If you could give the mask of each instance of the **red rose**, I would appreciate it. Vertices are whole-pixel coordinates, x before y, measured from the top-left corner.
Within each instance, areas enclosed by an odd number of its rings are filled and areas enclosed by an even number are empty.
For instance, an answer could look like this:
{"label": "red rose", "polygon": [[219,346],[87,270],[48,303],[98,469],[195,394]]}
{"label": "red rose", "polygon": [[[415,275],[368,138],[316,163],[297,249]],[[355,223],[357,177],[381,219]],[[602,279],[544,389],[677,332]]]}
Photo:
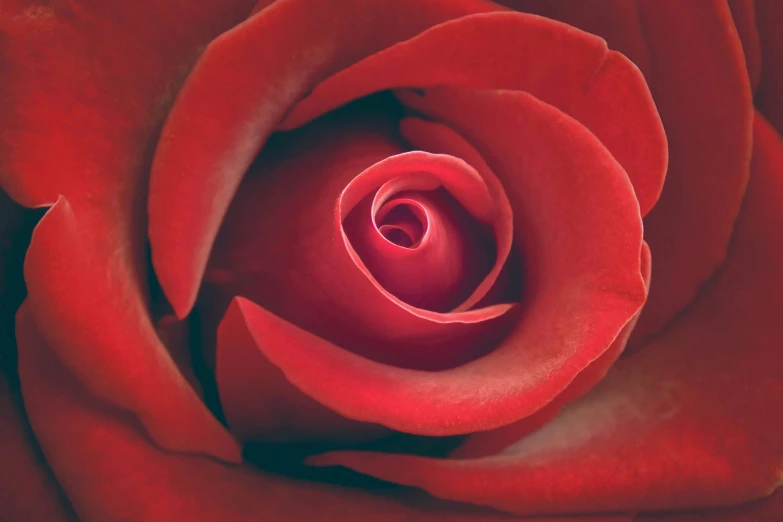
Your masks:
{"label": "red rose", "polygon": [[[35,228],[23,263],[27,297],[16,316],[19,384],[4,387],[2,450],[0,516],[21,520],[514,520],[551,514],[612,520],[779,519],[783,441],[780,296],[783,292],[783,142],[782,9],[776,2],[583,1],[381,0],[221,2],[61,3],[46,6],[8,0],[3,7],[2,158],[0,184],[21,206],[50,207]],[[18,280],[10,259],[4,279]]]}

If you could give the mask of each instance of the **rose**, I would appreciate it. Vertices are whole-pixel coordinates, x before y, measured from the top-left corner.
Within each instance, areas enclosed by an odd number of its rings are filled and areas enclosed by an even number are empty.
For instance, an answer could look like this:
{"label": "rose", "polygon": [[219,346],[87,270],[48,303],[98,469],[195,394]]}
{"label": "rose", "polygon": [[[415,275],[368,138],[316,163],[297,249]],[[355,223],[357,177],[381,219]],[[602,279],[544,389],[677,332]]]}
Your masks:
{"label": "rose", "polygon": [[[761,412],[748,407],[758,394],[775,392],[773,378],[764,375],[762,363],[769,357],[769,340],[774,339],[774,322],[759,310],[758,303],[764,303],[770,287],[762,287],[757,280],[776,281],[774,267],[763,269],[750,279],[746,264],[763,252],[774,261],[775,245],[765,234],[759,242],[758,237],[760,217],[770,212],[768,205],[775,200],[775,177],[770,177],[776,160],[776,138],[760,119],[755,135],[756,157],[753,164],[756,183],[766,183],[761,190],[751,184],[737,228],[734,248],[713,287],[693,307],[691,314],[677,323],[652,346],[645,346],[641,354],[621,361],[613,373],[595,392],[581,401],[536,434],[523,439],[500,459],[472,459],[455,467],[447,462],[396,457],[368,456],[357,462],[351,454],[334,454],[321,458],[321,462],[343,462],[388,477],[394,474],[402,483],[423,480],[423,484],[441,496],[458,496],[460,500],[475,501],[518,512],[542,510],[583,510],[674,508],[712,503],[717,492],[737,495],[724,502],[737,502],[763,494],[769,487],[752,467],[740,467],[737,463],[761,461],[774,467],[774,446],[766,447],[764,441],[747,443],[764,430],[774,435],[780,431],[766,418],[762,422]],[[58,185],[57,179],[44,182],[30,174],[6,181],[14,196],[30,205],[52,200],[47,195],[66,194],[39,226],[27,260],[27,280],[30,287],[30,302],[19,315],[21,370],[26,399],[32,422],[57,476],[60,477],[82,518],[118,518],[117,506],[110,499],[117,499],[117,487],[128,488],[127,480],[111,483],[102,496],[94,489],[99,484],[85,479],[85,475],[95,479],[95,462],[106,454],[93,448],[113,447],[115,460],[109,466],[121,470],[131,469],[143,475],[167,477],[165,488],[148,486],[148,489],[133,490],[133,498],[158,499],[151,506],[139,506],[122,513],[130,516],[160,517],[166,512],[192,516],[236,516],[245,510],[254,508],[248,496],[239,505],[226,505],[214,501],[221,498],[218,491],[196,506],[177,504],[183,494],[202,488],[229,487],[236,496],[247,490],[245,482],[264,480],[254,474],[252,477],[241,471],[227,470],[194,457],[174,457],[169,460],[138,436],[144,433],[136,426],[132,429],[109,410],[96,415],[94,405],[82,395],[74,395],[73,385],[66,380],[74,376],[91,394],[117,408],[135,412],[147,434],[159,445],[180,450],[203,451],[230,458],[231,445],[216,427],[199,415],[199,400],[194,400],[187,387],[176,385],[179,374],[172,371],[168,357],[155,349],[161,349],[145,320],[144,301],[136,299],[140,286],[137,265],[139,234],[138,207],[126,198],[114,198],[122,190],[139,187],[137,172],[145,169],[135,153],[161,118],[160,114],[152,118],[153,121],[130,121],[117,132],[122,139],[135,145],[134,152],[117,163],[121,170],[132,171],[127,182],[97,184],[101,177],[87,177],[76,183],[77,189],[62,190],[67,183]],[[695,9],[713,16],[708,21],[717,22],[717,34],[703,40],[724,43],[717,61],[726,60],[726,69],[704,65],[704,70],[713,72],[720,81],[709,84],[725,86],[731,95],[725,97],[738,105],[723,107],[719,120],[731,122],[709,133],[709,143],[722,143],[723,156],[710,167],[726,169],[718,179],[731,179],[738,191],[717,191],[703,208],[694,206],[687,189],[695,183],[682,183],[683,187],[671,183],[678,176],[687,180],[691,172],[701,173],[706,169],[686,169],[706,163],[701,142],[685,141],[683,137],[691,137],[688,124],[701,121],[691,113],[695,110],[697,116],[708,110],[714,112],[715,104],[705,103],[702,108],[697,103],[686,107],[676,106],[679,99],[693,100],[675,88],[711,93],[692,81],[679,81],[684,71],[666,81],[665,65],[685,62],[665,54],[667,41],[655,32],[665,22],[665,7],[659,13],[654,6],[643,9],[641,18],[652,35],[657,62],[644,66],[644,56],[635,57],[642,69],[651,68],[656,72],[646,71],[665,122],[673,155],[667,187],[658,208],[665,208],[657,222],[650,215],[647,239],[662,242],[653,252],[662,252],[664,270],[656,269],[656,278],[669,278],[669,283],[654,285],[646,314],[657,319],[648,319],[636,330],[649,333],[662,321],[661,316],[671,315],[714,268],[714,248],[725,247],[744,181],[747,141],[741,138],[748,134],[742,115],[748,111],[744,76],[737,74],[738,49],[733,29],[726,37],[727,8],[712,5]],[[654,450],[676,437],[684,438],[686,450],[702,450],[695,453],[711,466],[701,476],[685,466],[692,473],[667,488],[665,481],[671,478],[672,460],[660,462],[660,469],[654,468],[649,484],[623,474],[619,482],[600,482],[600,469],[592,467],[593,481],[579,484],[580,466],[586,466],[584,451],[598,456],[602,465],[615,472],[619,464],[611,459],[612,452],[621,453],[631,464],[620,470],[651,469],[647,459]],[[715,412],[706,394],[693,387],[694,365],[708,361],[702,352],[709,341],[721,348],[712,352],[714,366],[704,373],[713,377],[699,383],[712,393],[717,375],[729,383],[751,375],[759,385],[752,390],[740,389],[739,397],[724,397],[731,413],[743,416],[741,430],[716,422],[710,428],[720,427],[720,433],[731,438],[733,445],[711,445],[703,432],[709,422],[726,418]],[[462,457],[478,457],[482,452],[497,451],[508,445],[511,437],[522,437],[522,432],[531,430],[530,422],[512,425],[511,428],[474,436],[458,450]],[[721,332],[734,341],[739,328],[751,324],[758,333],[752,338],[750,354],[744,354],[739,368],[725,368],[740,358],[732,357],[727,361],[725,344],[729,342],[715,333],[716,320],[724,318],[727,325]],[[619,426],[599,427],[591,435],[588,446],[583,439],[555,437],[567,426],[582,426],[596,419],[617,419],[617,408],[622,412],[624,400],[638,410],[634,419],[619,416],[622,423]],[[700,221],[709,220],[715,227],[706,242],[704,259],[694,256],[682,258],[682,241],[655,239],[656,228],[676,238],[680,234],[694,241],[702,238],[693,233]],[[163,90],[155,67],[145,69],[139,85],[133,85],[129,92],[142,98]],[[632,385],[640,378],[653,380],[641,390],[671,393],[684,390],[687,398],[670,403],[665,393],[660,403],[644,402]],[[66,148],[56,149],[66,157],[74,153],[75,164],[97,158],[101,166],[112,165],[111,158],[102,156],[113,150],[110,146],[102,151],[100,141],[90,142],[93,157]],[[531,484],[521,489],[519,480],[536,476],[539,488],[559,486],[555,500],[536,504],[521,494],[536,494]],[[88,285],[95,274],[83,272],[76,260],[102,260],[117,279],[101,280],[98,285]],[[749,31],[746,6],[734,5],[738,25],[746,41],[746,48],[752,58],[753,31]],[[32,9],[13,19],[36,20],[62,31],[69,26],[53,22],[50,12]],[[18,170],[34,157],[26,154],[24,140],[11,140],[14,152],[9,157]],[[83,111],[80,116],[98,127],[105,118],[114,126],[120,119],[112,118],[112,104],[99,105],[98,118],[92,120]],[[406,509],[356,499],[351,505],[357,512]],[[127,339],[118,338],[130,334],[145,345],[139,353],[114,352],[110,349],[127,346]],[[160,254],[155,251],[155,231],[162,230],[151,223],[153,250],[157,254],[156,267],[168,294],[176,296],[161,268]],[[474,487],[465,494],[465,485],[489,472],[494,491]],[[203,482],[195,485],[182,480],[188,465],[200,471]],[[120,89],[118,80],[107,73],[103,82],[95,81],[96,89]],[[745,470],[747,476],[736,477],[730,475],[715,485],[714,476],[716,471]],[[536,469],[531,469],[531,461],[520,460],[521,455],[540,459],[543,453],[555,456]],[[575,482],[556,477],[546,481],[548,473],[563,465]],[[742,303],[754,304],[751,314],[744,308],[728,308],[726,293]],[[764,92],[769,92],[770,79],[758,89],[759,102],[774,114],[775,107],[764,101]],[[689,347],[686,357],[673,358],[671,354],[695,337],[697,348]],[[327,500],[339,504],[345,490],[330,492],[326,496],[319,496],[322,505]],[[685,463],[692,454],[680,447],[668,448]],[[559,402],[571,398],[568,393],[558,395],[554,405],[539,411],[554,413]],[[617,48],[628,45],[624,52],[633,57],[633,42],[615,40]],[[69,425],[77,427],[69,432],[58,416],[70,411]],[[658,410],[659,418],[644,409],[676,405],[678,409]],[[666,276],[666,259],[670,265],[687,272],[685,277],[671,271]],[[95,443],[85,448],[80,437],[86,434],[93,434]],[[121,314],[129,310],[116,310],[120,304],[128,306],[132,321],[118,321],[117,319],[128,319]],[[675,229],[668,220],[673,214],[683,221],[682,226]],[[652,499],[644,492],[666,493],[667,500]],[[599,376],[582,371],[579,376],[592,377],[583,387],[588,387]],[[16,79],[21,85],[27,68],[19,66]],[[36,99],[34,104],[28,100],[28,107],[52,107]],[[159,148],[156,163],[159,164],[169,130]],[[45,113],[46,120],[57,121],[58,111]],[[190,263],[198,258],[197,254],[176,260]],[[692,14],[680,6],[677,13],[682,18]],[[170,235],[163,246],[176,243],[177,235]],[[273,487],[285,489],[298,487],[284,482]],[[129,106],[138,107],[138,100],[129,95]],[[177,356],[175,339],[170,339],[170,350]],[[663,297],[655,299],[655,288],[663,288]],[[72,374],[64,373],[56,364],[64,363]],[[590,25],[590,19],[577,19],[571,22]],[[151,216],[154,216],[154,190],[151,191]],[[676,51],[682,51],[682,41],[674,39]],[[529,418],[540,422],[548,419],[540,414]],[[172,30],[184,47],[187,39]],[[230,134],[219,128],[215,139]],[[165,324],[159,324],[160,335],[166,337]],[[90,16],[83,17],[81,24],[89,27]],[[142,112],[133,116],[144,120],[150,115]],[[294,24],[281,24],[289,34]],[[572,12],[548,13],[568,17]],[[486,468],[500,462],[505,468]],[[619,27],[630,27],[626,18]],[[195,198],[181,198],[192,205]],[[668,386],[655,388],[655,383],[665,383]],[[95,176],[94,171],[86,170],[86,176]],[[400,467],[400,463],[410,463],[410,468]],[[168,121],[177,122],[174,112]],[[51,430],[58,428],[56,441]],[[396,511],[401,517],[412,513]],[[49,161],[50,157],[40,157],[38,161]],[[24,101],[19,90],[12,91]],[[703,25],[681,24],[689,28]],[[643,192],[636,187],[641,202]],[[134,388],[139,382],[148,387]],[[441,93],[441,99],[448,99],[448,94]],[[13,113],[17,116],[24,113],[21,109]],[[636,436],[629,443],[629,432]],[[406,471],[416,470],[413,478]],[[168,63],[160,69],[170,71]],[[219,481],[209,473],[221,475]],[[566,441],[553,446],[551,441]],[[619,95],[616,84],[612,94]],[[374,78],[365,73],[360,78]],[[172,171],[159,166],[158,171]],[[180,211],[172,215],[181,219]],[[756,449],[772,453],[755,453]],[[72,252],[82,246],[83,252]],[[415,97],[407,103],[415,105]],[[59,357],[50,357],[53,350]],[[450,475],[441,475],[445,468]],[[423,418],[429,421],[433,418],[428,415]],[[230,154],[231,160],[240,155]],[[182,421],[179,426],[171,420]],[[267,500],[264,506],[274,505]],[[153,188],[157,177],[153,174]],[[311,491],[307,494],[324,495]],[[658,75],[662,66],[665,72]]]}
{"label": "rose", "polygon": [[[301,62],[327,60],[320,53],[335,52],[337,70],[377,49],[320,47],[360,37],[322,22],[361,21],[380,39],[400,21],[466,8],[431,4],[411,6],[346,5],[319,17],[315,5],[282,1],[208,48],[180,93],[157,148],[149,194],[144,173],[149,170],[145,154],[197,47],[240,19],[241,5],[188,13],[193,19],[175,20],[176,8],[160,7],[173,23],[141,41],[122,37],[145,17],[127,7],[125,27],[83,8],[67,13],[32,7],[3,21],[11,35],[11,113],[4,186],[18,201],[33,206],[59,200],[37,227],[25,264],[30,298],[17,319],[22,390],[31,422],[49,462],[81,519],[239,519],[274,509],[286,520],[314,512],[329,517],[438,517],[420,507],[263,476],[185,453],[203,453],[227,460],[237,457],[234,444],[183,380],[189,367],[169,317],[159,321],[156,335],[148,316],[162,317],[143,280],[144,203],[148,196],[154,269],[175,309],[184,315],[195,295],[193,282],[209,250],[188,248],[187,242],[216,230],[219,220],[199,221],[199,197],[227,204],[231,194],[210,192],[204,185],[174,184],[191,163],[211,172],[239,172],[260,141],[253,128],[235,128],[248,113],[220,113],[221,100],[242,109],[242,86],[260,98],[248,108],[265,107],[274,125],[318,78],[297,78]],[[750,78],[758,76],[749,4],[734,4],[735,30],[727,6],[717,3],[691,7],[641,4],[639,13],[651,51],[646,63],[629,13],[620,5],[604,12],[619,22],[602,29],[576,7],[547,14],[600,33],[634,59],[647,76],[667,132],[671,158],[664,195],[644,225],[656,268],[649,301],[635,334],[638,353],[619,362],[600,386],[533,435],[523,436],[600,378],[617,353],[606,343],[581,357],[581,367],[566,376],[545,396],[525,394],[530,415],[517,424],[471,437],[454,453],[467,461],[335,452],[315,459],[313,464],[341,463],[399,483],[420,485],[436,495],[519,513],[675,509],[732,504],[764,496],[776,485],[781,430],[763,402],[781,391],[773,373],[777,322],[770,306],[778,284],[780,247],[774,237],[780,156],[779,138],[759,116],[754,127],[752,177],[735,226],[749,167]],[[431,404],[403,402],[377,409],[384,395],[363,403],[322,386],[309,394],[349,417],[377,421],[414,433],[441,434],[491,428],[514,421],[494,407],[437,418]],[[622,107],[627,114],[598,113],[613,125],[591,129],[635,182],[633,162],[655,171],[656,148],[642,160],[610,144],[648,142],[630,134],[643,132],[645,94],[637,89]],[[245,39],[253,35],[292,44],[273,54],[254,74],[292,81],[275,94],[254,92],[235,66],[252,48]],[[436,110],[458,99],[465,110],[482,106],[482,121],[502,120],[481,97],[426,88],[422,105],[415,92],[402,92],[403,102],[440,120],[455,114]],[[606,171],[621,172],[597,141],[571,120],[537,104],[539,111],[519,112],[543,125],[556,121],[570,131],[568,153],[596,144],[584,158],[603,158]],[[682,308],[721,262],[733,229],[733,238],[726,262],[688,311],[650,344],[644,340]],[[760,106],[774,119],[774,70],[766,66],[756,92]],[[626,252],[641,245],[630,220],[617,223],[627,242],[596,239],[595,246]],[[25,53],[43,44],[74,45],[81,60],[65,66],[59,53]],[[636,310],[630,304],[589,326],[618,330]],[[630,191],[595,183],[583,195],[590,202],[603,192],[629,202]],[[231,99],[199,98],[199,81],[230,88]],[[360,372],[340,377],[365,378],[354,394],[377,388],[385,375]],[[606,97],[620,99],[633,67],[609,81]],[[608,272],[613,277],[636,272],[636,289],[640,282],[638,267],[626,257]],[[204,147],[177,156],[177,148],[198,139],[197,130],[211,133]],[[301,366],[284,368],[299,390],[321,383],[301,377]],[[351,77],[351,69],[332,77],[333,92],[344,96]],[[553,29],[558,39],[574,33],[545,21],[499,16]],[[500,34],[491,22],[472,42],[477,49]],[[649,209],[657,191],[634,186],[643,211]],[[338,417],[327,434],[357,433],[356,427]],[[385,80],[373,68],[361,70],[352,84]],[[777,49],[763,27],[771,18],[758,16],[766,56]],[[330,413],[293,411],[295,421],[305,423]],[[458,21],[438,28],[444,34],[471,34]],[[743,35],[750,75],[745,76],[737,34]],[[274,389],[296,405],[303,401],[286,386]],[[553,83],[536,94],[545,99],[567,83]],[[36,154],[47,132],[53,154]],[[300,107],[329,91],[328,79]],[[108,59],[123,51],[120,72]],[[542,132],[549,146],[562,135]],[[695,26],[706,32],[702,39],[690,37]],[[195,129],[196,121],[210,121],[215,127]],[[471,382],[484,390],[486,383],[476,374]],[[496,380],[509,369],[500,367],[490,373]],[[559,216],[572,227],[590,225]],[[329,381],[338,392],[346,383]],[[477,59],[469,71],[488,63]],[[85,83],[86,69],[97,76]],[[69,125],[83,132],[62,133]]]}

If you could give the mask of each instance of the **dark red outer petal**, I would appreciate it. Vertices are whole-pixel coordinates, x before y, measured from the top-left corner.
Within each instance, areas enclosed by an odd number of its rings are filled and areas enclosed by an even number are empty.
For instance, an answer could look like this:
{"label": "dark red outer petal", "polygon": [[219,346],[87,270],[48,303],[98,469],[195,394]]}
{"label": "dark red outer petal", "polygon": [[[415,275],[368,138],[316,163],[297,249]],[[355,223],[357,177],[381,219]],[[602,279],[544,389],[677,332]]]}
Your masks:
{"label": "dark red outer petal", "polygon": [[[229,466],[205,457],[163,451],[148,439],[134,417],[106,406],[84,391],[50,351],[36,331],[29,314],[24,311],[17,317],[20,342],[20,370],[26,407],[36,434],[57,478],[64,486],[81,522],[219,521],[244,522],[341,522],[351,520],[386,522],[514,522],[519,517],[432,501],[380,496],[358,490],[298,481],[266,474],[246,466]],[[528,522],[630,522],[633,517],[620,515],[553,519],[524,519]]]}
{"label": "dark red outer petal", "polygon": [[10,392],[4,378],[0,376],[0,463],[0,520],[7,522],[26,522],[38,520],[48,522],[68,522],[75,521],[73,514],[38,448],[25,416],[20,397]]}
{"label": "dark red outer petal", "polygon": [[756,20],[756,12],[754,0],[728,0],[728,3],[736,29],[740,38],[745,56],[745,60],[752,91],[755,92],[758,87],[760,79],[762,63],[761,62],[761,47]]}
{"label": "dark red outer petal", "polygon": [[779,522],[783,516],[783,488],[779,488],[768,497],[734,507],[711,509],[696,512],[676,513],[663,513],[641,514],[634,518],[634,522]]}
{"label": "dark red outer petal", "polygon": [[659,331],[689,303],[723,259],[747,181],[752,137],[752,105],[750,84],[741,42],[725,0],[682,1],[678,0],[568,0],[553,2],[542,0],[503,0],[503,4],[549,16],[607,39],[611,48],[626,53],[633,60],[639,60],[664,125],[669,146],[669,166],[660,200],[645,220],[645,237],[655,257],[655,278],[645,310],[629,342],[630,350]]}
{"label": "dark red outer petal", "polygon": [[54,206],[40,223],[26,261],[26,275],[31,305],[48,341],[87,389],[116,407],[143,412],[142,419],[157,442],[170,449],[204,452],[219,458],[239,460],[238,446],[184,380],[152,328],[147,307],[147,292],[145,214],[149,157],[160,126],[174,95],[203,45],[241,20],[253,6],[247,0],[232,0],[185,5],[177,0],[142,0],[131,2],[36,2],[11,0],[3,3],[0,27],[2,32],[0,128],[3,138],[0,153],[0,182],[16,201],[28,206]]}
{"label": "dark red outer petal", "polygon": [[[458,125],[482,153],[505,186],[514,211],[518,241],[535,254],[524,268],[531,281],[526,294],[530,307],[508,337],[491,354],[453,369],[437,372],[424,372],[388,366],[357,356],[283,320],[246,299],[235,298],[226,316],[240,315],[264,356],[282,371],[291,384],[315,400],[350,419],[379,424],[404,432],[428,435],[461,434],[504,426],[537,411],[561,392],[585,366],[602,355],[641,306],[646,293],[640,270],[641,222],[632,188],[620,166],[590,132],[569,117],[523,93],[491,92],[456,95],[447,91],[434,90],[427,106],[439,115],[459,103]],[[572,225],[553,235],[551,227],[565,221]],[[516,149],[507,139],[520,140],[528,146]],[[480,122],[473,115],[482,114]]]}
{"label": "dark red outer petal", "polygon": [[650,66],[647,45],[644,37],[636,0],[559,0],[555,2],[547,0],[496,0],[500,4],[520,12],[529,13],[554,19],[605,39],[609,48],[620,52],[628,58],[647,76]]}
{"label": "dark red outer petal", "polygon": [[651,62],[648,82],[665,128],[669,146],[669,167],[664,188],[655,207],[645,219],[645,237],[655,258],[655,276],[646,307],[628,344],[638,343],[659,331],[696,296],[697,291],[724,259],[748,178],[751,152],[753,110],[750,87],[742,46],[726,2],[715,0],[684,2],[677,0],[639,0],[637,4]]}
{"label": "dark red outer petal", "polygon": [[182,89],[163,129],[152,168],[149,202],[149,231],[154,267],[167,297],[180,318],[188,314],[195,300],[211,247],[223,217],[244,174],[268,137],[291,106],[317,83],[335,72],[372,53],[412,36],[433,25],[455,17],[496,9],[494,4],[477,0],[376,0],[347,0],[336,3],[317,0],[288,0],[274,3],[210,43]]}
{"label": "dark red outer petal", "polygon": [[203,452],[228,461],[239,461],[241,457],[237,443],[207,408],[179,370],[157,334],[138,286],[139,275],[128,272],[124,257],[128,252],[117,244],[111,228],[116,224],[72,208],[66,199],[61,198],[40,221],[34,232],[24,265],[29,306],[43,335],[52,346],[52,350],[89,391],[110,404],[136,413],[153,438],[164,447],[180,451]]}
{"label": "dark red outer petal", "polygon": [[380,52],[336,74],[316,87],[311,94],[296,106],[281,125],[282,130],[293,128],[352,100],[373,92],[392,88],[446,85],[480,88],[524,90],[566,112],[591,130],[625,168],[634,186],[644,216],[654,204],[662,188],[667,159],[665,135],[644,79],[636,67],[621,54],[606,49],[605,42],[594,36],[544,18],[515,13],[492,13],[466,17],[439,25],[407,41]]}
{"label": "dark red outer petal", "polygon": [[392,482],[421,487],[438,497],[485,505],[517,513],[579,513],[601,511],[712,509],[766,497],[780,485],[783,466],[783,418],[778,414],[783,388],[779,373],[783,355],[780,346],[783,330],[778,303],[783,290],[783,236],[777,233],[783,226],[783,141],[760,116],[756,117],[752,176],[726,262],[716,277],[682,317],[644,350],[617,362],[604,380],[586,396],[566,407],[554,421],[495,456],[470,460],[444,460],[376,453],[338,452],[312,458],[312,464],[341,465]]}
{"label": "dark red outer petal", "polygon": [[779,31],[783,23],[783,4],[776,0],[756,0],[755,4],[756,8],[758,29],[761,45],[761,52],[762,68],[760,82],[756,95],[755,101],[758,108],[776,129],[779,133],[783,134],[783,32]]}
{"label": "dark red outer petal", "polygon": [[0,20],[3,42],[0,120],[4,141],[1,156],[0,182],[14,200],[28,207],[49,206],[62,194],[76,207],[83,205],[126,211],[146,183],[150,148],[154,146],[157,131],[176,92],[203,45],[241,21],[255,4],[255,0],[230,0],[186,6],[177,0],[141,0],[128,3],[91,1],[38,3],[27,0],[6,0]]}

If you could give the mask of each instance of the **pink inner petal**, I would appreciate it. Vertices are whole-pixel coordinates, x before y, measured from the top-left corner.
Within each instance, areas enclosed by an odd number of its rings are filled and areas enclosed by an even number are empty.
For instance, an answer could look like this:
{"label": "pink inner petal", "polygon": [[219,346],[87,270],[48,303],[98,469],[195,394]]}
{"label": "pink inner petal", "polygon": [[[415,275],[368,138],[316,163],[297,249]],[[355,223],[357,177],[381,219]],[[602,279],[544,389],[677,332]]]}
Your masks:
{"label": "pink inner petal", "polygon": [[425,310],[443,312],[468,310],[485,297],[497,279],[510,251],[510,210],[505,194],[463,160],[454,156],[416,151],[391,157],[368,168],[348,184],[338,202],[338,218],[343,224],[342,232],[347,249],[357,266],[383,290],[407,304]]}
{"label": "pink inner petal", "polygon": [[426,219],[426,213],[412,201],[407,200],[403,202],[397,200],[384,206],[382,210],[386,210],[386,214],[382,219],[383,224],[378,225],[379,216],[375,216],[375,223],[380,234],[389,242],[401,248],[414,249],[419,246],[428,229],[428,223]]}
{"label": "pink inner petal", "polygon": [[[441,188],[430,191],[406,191],[393,195],[384,203],[384,196],[389,197],[388,191],[379,190],[373,199],[369,195],[346,218],[343,226],[351,244],[369,272],[383,288],[406,303],[423,309],[445,312],[453,309],[471,295],[481,281],[489,272],[495,256],[495,248],[487,227],[474,220],[448,192]],[[385,184],[382,189],[395,184],[394,180]]]}

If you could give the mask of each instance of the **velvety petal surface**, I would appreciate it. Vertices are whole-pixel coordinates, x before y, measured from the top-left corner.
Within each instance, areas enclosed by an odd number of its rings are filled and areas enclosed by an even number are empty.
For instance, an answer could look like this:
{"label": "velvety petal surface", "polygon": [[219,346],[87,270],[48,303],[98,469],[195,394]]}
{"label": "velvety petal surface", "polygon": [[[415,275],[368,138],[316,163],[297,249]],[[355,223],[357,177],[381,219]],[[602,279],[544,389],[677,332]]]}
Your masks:
{"label": "velvety petal surface", "polygon": [[757,17],[755,4],[755,0],[728,0],[728,4],[730,9],[734,24],[740,38],[745,57],[746,66],[752,90],[755,93],[759,85],[762,65],[761,60],[761,47],[757,23]]}
{"label": "velvety petal surface", "polygon": [[783,36],[779,29],[783,23],[783,4],[774,0],[755,0],[756,19],[761,47],[761,55],[762,67],[760,81],[755,100],[757,106],[779,133],[783,133]]}
{"label": "velvety petal surface", "polygon": [[606,39],[610,47],[627,55],[642,68],[664,126],[669,149],[669,161],[665,184],[659,201],[645,220],[645,239],[649,243],[655,262],[654,279],[648,302],[630,341],[635,345],[657,332],[692,300],[699,288],[723,260],[748,177],[751,145],[752,99],[742,44],[726,0],[683,2],[676,0],[567,0],[559,2],[540,0],[502,0],[507,6],[557,19]]}
{"label": "velvety petal surface", "polygon": [[783,488],[779,488],[768,497],[734,507],[711,509],[696,512],[676,513],[640,514],[635,518],[633,522],[778,522],[783,514]]}
{"label": "velvety petal surface", "polygon": [[607,49],[604,42],[594,36],[544,18],[514,13],[492,13],[466,17],[439,25],[411,39],[377,53],[336,74],[319,85],[293,109],[282,124],[282,128],[290,129],[347,102],[370,93],[391,88],[448,85],[467,87],[523,90],[560,108],[589,128],[604,144],[626,170],[634,186],[643,214],[647,213],[657,199],[663,183],[666,160],[666,140],[648,90],[640,73],[625,57]]}
{"label": "velvety petal surface", "polygon": [[[593,386],[603,378],[622,353],[639,317],[640,312],[624,328],[607,350],[577,375],[564,391],[559,394],[554,400],[532,415],[515,423],[497,429],[469,435],[449,456],[458,459],[483,457],[497,454],[529,434],[543,426],[557,415],[563,406],[587,393]],[[641,267],[646,286],[649,291],[651,272],[651,253],[645,242],[642,249]]]}
{"label": "velvety petal surface", "polygon": [[[81,522],[138,522],[180,520],[212,522],[216,520],[245,521],[323,521],[368,520],[383,522],[467,522],[514,521],[518,517],[443,503],[425,502],[404,496],[380,496],[358,490],[303,482],[266,474],[248,467],[226,465],[205,457],[165,452],[149,440],[133,416],[106,406],[85,392],[51,352],[38,334],[26,309],[17,317],[20,336],[20,371],[26,406],[33,426],[55,474],[63,485]],[[579,522],[630,522],[630,516],[578,517]],[[545,519],[549,522],[571,522],[572,518]],[[525,519],[534,522],[542,519]]]}
{"label": "velvety petal surface", "polygon": [[497,0],[497,3],[519,12],[529,13],[557,20],[603,38],[611,49],[619,51],[634,63],[646,77],[650,74],[650,61],[639,13],[637,1],[615,0],[561,0],[554,2],[543,0]]}
{"label": "velvety petal surface", "polygon": [[[389,434],[388,430],[379,425],[372,425],[348,419],[310,398],[293,386],[279,369],[268,361],[258,346],[240,309],[231,306],[225,315],[218,330],[215,372],[222,408],[227,423],[232,432],[242,440],[281,442],[337,440],[343,442],[352,442],[376,438]],[[269,337],[268,342],[275,342],[274,338]]]}
{"label": "velvety petal surface", "polygon": [[660,1],[638,1],[639,12],[651,59],[651,70],[648,81],[663,122],[669,145],[669,167],[665,185],[659,201],[645,221],[645,237],[654,255],[655,272],[648,302],[630,341],[634,343],[659,330],[692,300],[701,285],[708,279],[724,258],[748,178],[751,151],[753,110],[749,82],[741,43],[726,3],[717,1],[685,3],[674,0]]}
{"label": "velvety petal surface", "polygon": [[[462,93],[433,89],[417,101],[407,100],[410,106],[426,105],[430,116],[450,115],[455,104],[461,107],[453,122],[479,150],[503,184],[513,208],[516,238],[523,251],[525,282],[522,316],[502,343],[488,355],[449,370],[425,372],[383,365],[340,348],[309,328],[301,328],[279,316],[263,302],[239,298],[233,301],[226,317],[239,316],[266,359],[281,370],[291,384],[311,398],[350,419],[379,424],[408,433],[431,435],[463,434],[502,426],[534,413],[560,393],[582,369],[606,351],[640,307],[646,294],[640,263],[641,221],[632,188],[620,165],[587,129],[566,115],[522,92]],[[436,124],[429,144],[455,150],[466,141],[452,130],[445,134]],[[507,140],[523,141],[527,147],[516,147]],[[230,349],[223,354],[218,346],[218,359],[231,356]],[[323,190],[308,183],[302,185],[323,194]],[[260,256],[241,256],[258,264]],[[407,130],[406,138],[414,140],[417,133]],[[311,272],[326,263],[309,264]],[[285,286],[290,295],[297,286],[293,284]],[[314,249],[323,261],[325,250]],[[280,218],[258,222],[280,223]],[[565,215],[570,227],[561,227]]]}
{"label": "velvety petal surface", "polygon": [[15,200],[27,206],[47,206],[59,201],[40,222],[25,264],[31,308],[49,345],[88,390],[113,405],[137,413],[155,441],[171,449],[205,452],[231,461],[240,458],[237,445],[185,381],[155,333],[147,308],[147,284],[145,242],[147,172],[159,129],[175,93],[204,45],[247,15],[253,5],[242,0],[186,6],[179,1],[152,1],[131,2],[55,2],[44,4],[25,1],[6,2],[0,22],[3,33],[2,129],[5,149],[0,154],[0,182]]}
{"label": "velvety petal surface", "polygon": [[757,117],[751,181],[725,264],[686,313],[661,336],[643,350],[616,363],[604,380],[587,395],[565,408],[555,420],[491,458],[460,460],[444,460],[355,452],[339,452],[316,457],[311,462],[321,465],[340,464],[389,481],[422,487],[435,496],[486,505],[523,514],[639,510],[679,510],[728,506],[767,496],[781,484],[783,473],[783,418],[778,414],[783,385],[779,375],[781,326],[777,302],[783,289],[783,241],[777,232],[783,225],[780,202],[783,197],[783,141],[761,117]]}
{"label": "velvety petal surface", "polygon": [[19,393],[12,393],[4,377],[0,376],[0,461],[3,465],[0,469],[0,520],[11,522],[25,522],[38,520],[56,522],[66,522],[75,520],[70,508],[38,448],[26,418]]}
{"label": "velvety petal surface", "polygon": [[404,0],[322,2],[318,0],[294,0],[276,3],[262,10],[209,45],[180,93],[161,136],[152,171],[149,210],[149,230],[154,266],[167,296],[179,316],[187,315],[195,301],[212,244],[228,206],[246,170],[286,112],[317,83],[339,70],[383,48],[411,37],[433,25],[456,17],[498,9],[494,3],[477,0]]}

